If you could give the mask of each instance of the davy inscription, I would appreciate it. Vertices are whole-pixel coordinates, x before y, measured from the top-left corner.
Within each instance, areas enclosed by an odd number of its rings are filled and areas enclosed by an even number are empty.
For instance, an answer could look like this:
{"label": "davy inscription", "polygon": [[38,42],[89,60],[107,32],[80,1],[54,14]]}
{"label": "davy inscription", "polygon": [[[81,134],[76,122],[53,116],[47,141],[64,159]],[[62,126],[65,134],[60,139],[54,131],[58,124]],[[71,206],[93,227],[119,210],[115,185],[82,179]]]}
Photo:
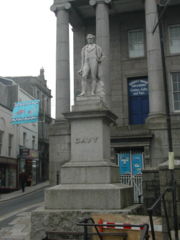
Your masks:
{"label": "davy inscription", "polygon": [[98,141],[98,137],[85,137],[81,138],[76,138],[75,140],[75,144],[82,144],[85,143],[83,144],[96,143]]}

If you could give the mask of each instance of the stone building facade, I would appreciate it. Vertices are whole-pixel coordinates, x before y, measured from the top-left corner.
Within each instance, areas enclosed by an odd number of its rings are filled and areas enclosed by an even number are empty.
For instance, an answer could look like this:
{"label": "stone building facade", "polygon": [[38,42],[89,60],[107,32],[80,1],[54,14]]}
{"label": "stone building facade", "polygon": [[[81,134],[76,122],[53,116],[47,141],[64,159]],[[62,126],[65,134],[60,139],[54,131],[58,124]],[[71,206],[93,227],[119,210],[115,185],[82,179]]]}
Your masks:
{"label": "stone building facade", "polygon": [[51,117],[51,91],[47,86],[47,82],[45,79],[44,73],[44,69],[40,69],[40,74],[36,77],[30,76],[12,77],[8,77],[8,78],[13,80],[14,81],[23,89],[36,99],[40,100],[39,118],[38,127],[38,145],[40,165],[40,170],[39,174],[38,181],[45,180],[49,179],[49,170],[48,172],[49,166],[49,135],[48,137],[49,126],[52,120]]}
{"label": "stone building facade", "polygon": [[[96,35],[96,43],[103,48],[105,59],[102,65],[103,71],[103,80],[105,87],[105,101],[107,106],[118,118],[115,125],[111,127],[111,136],[112,160],[118,160],[116,155],[123,154],[129,154],[132,160],[133,155],[137,153],[142,155],[144,174],[147,174],[148,181],[150,180],[148,176],[153,176],[152,172],[157,172],[159,165],[168,160],[168,152],[174,151],[175,159],[180,157],[180,99],[180,18],[179,16],[180,4],[178,0],[165,1],[157,0],[131,0],[127,1],[113,0],[55,0],[51,10],[55,13],[57,20],[57,58],[56,65],[57,69],[56,76],[56,127],[50,133],[50,138],[52,149],[50,172],[50,179],[52,183],[56,183],[53,177],[54,170],[59,170],[62,164],[70,159],[70,130],[63,114],[70,111],[69,92],[70,94],[69,78],[69,36],[68,25],[71,24],[73,28],[74,38],[74,96],[77,97],[80,92],[81,84],[81,78],[78,74],[81,64],[81,49],[86,43],[86,35],[89,33]],[[158,17],[165,6],[166,10],[162,18],[162,25],[158,24]],[[172,138],[172,147],[170,150],[170,140],[168,129],[168,120],[171,120],[170,127]],[[154,186],[150,186],[151,192],[154,187],[157,197],[160,190]],[[61,132],[56,131],[59,127],[61,124]]]}
{"label": "stone building facade", "polygon": [[0,105],[0,156],[0,192],[4,192],[13,190],[17,189],[18,184],[17,177],[18,162],[17,158],[18,150],[18,144],[14,144],[17,142],[17,127],[10,124],[12,113],[10,109],[1,104]]}
{"label": "stone building facade", "polygon": [[[159,24],[153,34],[153,30],[158,20],[158,13],[159,1],[153,0],[124,1],[112,0],[87,0],[83,1],[67,0],[56,0],[51,8],[56,14],[58,27],[57,30],[57,78],[56,93],[57,97],[56,104],[57,108],[56,113],[57,119],[64,119],[63,113],[69,111],[69,41],[68,24],[72,24],[74,36],[74,82],[75,88],[74,92],[75,98],[80,92],[80,77],[77,73],[81,65],[81,50],[86,42],[86,34],[91,33],[96,35],[96,43],[101,46],[104,52],[105,58],[103,65],[103,80],[105,85],[106,99],[106,103],[114,113],[118,116],[117,125],[112,127],[111,136],[112,149],[114,153],[132,152],[139,152],[143,154],[144,164],[144,169],[155,168],[161,163],[168,159],[168,138],[166,116],[166,106],[167,106],[164,83],[162,53],[160,41]],[[180,155],[179,148],[179,135],[180,128],[179,121],[180,105],[179,101],[180,73],[180,19],[179,15],[180,5],[178,1],[172,0],[169,4],[163,17],[163,38],[165,53],[166,68],[168,91],[168,95],[170,106],[170,113],[172,125],[173,150],[177,159]]]}
{"label": "stone building facade", "polygon": [[[24,90],[19,87],[14,81],[9,79],[0,77],[0,141],[0,191],[5,192],[16,190],[19,186],[19,173],[25,168],[27,175],[31,175],[31,183],[34,184],[36,183],[37,175],[37,170],[33,161],[38,163],[38,157],[34,158],[32,153],[38,153],[38,127],[37,123],[33,123],[14,125],[11,123],[12,119],[12,113],[13,107],[15,102],[32,100],[35,99]],[[26,152],[26,156],[21,155],[22,152]]]}
{"label": "stone building facade", "polygon": [[[112,182],[106,189],[106,175],[100,166],[98,161],[104,159],[100,157],[92,160],[92,156],[97,153],[97,146],[90,144],[91,153],[88,152],[88,142],[91,135],[96,136],[95,130],[97,126],[93,125],[92,117],[102,120],[103,124],[111,123],[103,117],[98,118],[100,113],[104,112],[108,109],[118,117],[116,124],[111,125],[111,136],[112,160],[118,154],[141,154],[143,158],[143,165],[147,189],[145,189],[144,196],[149,198],[150,205],[153,197],[157,197],[165,185],[161,178],[169,175],[157,171],[159,165],[168,160],[168,152],[173,151],[169,147],[168,123],[167,119],[171,118],[171,125],[174,157],[179,158],[180,126],[179,120],[180,100],[180,19],[179,14],[180,4],[178,0],[167,1],[155,0],[60,0],[54,0],[51,10],[55,13],[57,20],[56,81],[56,121],[50,130],[50,180],[52,184],[56,184],[56,172],[61,170],[61,184],[47,190],[45,194],[45,208],[40,209],[32,214],[32,229],[31,240],[39,239],[40,235],[44,237],[44,232],[55,230],[60,231],[67,230],[66,220],[71,216],[69,228],[72,232],[72,218],[77,212],[76,219],[82,217],[86,210],[95,212],[105,211],[119,213],[124,206],[116,206],[118,196],[112,195],[112,202],[106,205],[101,204],[111,199],[109,195],[103,197],[103,193],[97,196],[94,190],[97,188],[100,179],[100,189],[104,188],[110,193],[113,189]],[[79,96],[81,86],[81,79],[77,72],[81,66],[81,49],[86,43],[86,36],[89,32],[96,35],[96,42],[103,50],[105,58],[102,64],[102,69],[105,95],[103,99],[106,109],[96,104],[93,97]],[[69,48],[69,24],[73,26],[74,38],[74,87],[75,105],[70,113],[70,82],[69,65],[70,61]],[[160,8],[164,8],[163,4],[169,3],[163,18],[163,39],[161,33],[162,28],[158,25],[155,30]],[[103,143],[107,153],[109,149],[107,137],[103,135],[105,139]],[[85,196],[94,196],[92,202],[86,201]],[[167,103],[167,97],[169,100],[170,116],[166,116],[168,112]],[[90,174],[92,165],[98,174]],[[163,49],[161,42],[162,38],[165,47]],[[121,192],[119,196],[127,198]],[[129,194],[130,200],[133,195]],[[37,222],[43,223],[38,226]],[[64,215],[63,220],[59,220]],[[100,201],[101,206],[97,205]],[[165,59],[166,69],[164,63]]]}

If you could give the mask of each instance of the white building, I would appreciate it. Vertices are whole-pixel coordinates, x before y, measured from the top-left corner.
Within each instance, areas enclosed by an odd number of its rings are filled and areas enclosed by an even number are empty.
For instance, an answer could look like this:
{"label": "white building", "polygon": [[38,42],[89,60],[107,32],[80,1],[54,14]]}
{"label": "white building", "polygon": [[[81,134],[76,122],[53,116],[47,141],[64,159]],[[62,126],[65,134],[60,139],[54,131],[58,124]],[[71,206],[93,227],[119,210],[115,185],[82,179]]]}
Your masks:
{"label": "white building", "polygon": [[[37,122],[35,123],[31,123],[19,124],[18,127],[19,141],[18,139],[19,145],[19,170],[20,172],[24,169],[29,177],[30,177],[30,182],[32,179],[32,184],[36,184],[37,174],[40,171],[37,171],[37,166],[40,167],[38,163],[39,158],[38,149],[38,124]],[[18,86],[18,102],[28,101],[29,100],[33,100],[34,98],[24,90]]]}
{"label": "white building", "polygon": [[17,126],[10,123],[12,114],[11,110],[4,106],[0,104],[0,189],[1,187],[5,191],[10,188],[11,189],[16,189],[17,187],[17,172],[18,166],[17,155],[19,150],[18,147],[17,140],[18,142],[17,133]]}
{"label": "white building", "polygon": [[38,123],[33,123],[21,124],[15,125],[11,124],[12,112],[13,106],[15,102],[31,100],[35,99],[25,91],[18,86],[14,81],[4,78],[0,78],[0,191],[7,191],[14,190],[18,187],[19,177],[19,173],[24,168],[29,178],[29,183],[35,184],[37,179],[38,157]]}

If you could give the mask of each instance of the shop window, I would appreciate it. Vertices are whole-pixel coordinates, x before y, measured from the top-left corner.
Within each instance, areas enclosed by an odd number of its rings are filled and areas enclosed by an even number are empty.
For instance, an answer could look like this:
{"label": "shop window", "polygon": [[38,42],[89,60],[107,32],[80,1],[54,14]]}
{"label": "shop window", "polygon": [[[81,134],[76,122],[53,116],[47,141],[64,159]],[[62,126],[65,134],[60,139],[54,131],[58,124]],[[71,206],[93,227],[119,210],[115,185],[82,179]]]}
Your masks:
{"label": "shop window", "polygon": [[0,131],[0,156],[2,154],[2,150],[3,140],[3,131]]}
{"label": "shop window", "polygon": [[45,98],[43,94],[42,96],[42,102],[41,100],[43,115],[45,111]]}
{"label": "shop window", "polygon": [[40,99],[40,93],[38,89],[37,92],[37,99]]}
{"label": "shop window", "polygon": [[180,72],[176,72],[171,74],[172,78],[173,94],[173,100],[174,110],[176,111],[180,111]]}
{"label": "shop window", "polygon": [[49,114],[49,99],[47,97],[46,106],[46,113]]}
{"label": "shop window", "polygon": [[175,54],[180,53],[180,25],[172,25],[174,26],[170,26],[169,29],[169,38],[170,52],[171,54]]}
{"label": "shop window", "polygon": [[12,154],[12,149],[13,135],[11,134],[9,134],[8,139],[8,156],[11,156]]}
{"label": "shop window", "polygon": [[140,30],[132,30],[128,32],[128,41],[129,53],[129,57],[132,58],[143,57],[145,55],[144,50],[144,34],[143,30],[139,29]]}
{"label": "shop window", "polygon": [[26,145],[27,133],[25,132],[23,132],[23,144],[24,148]]}

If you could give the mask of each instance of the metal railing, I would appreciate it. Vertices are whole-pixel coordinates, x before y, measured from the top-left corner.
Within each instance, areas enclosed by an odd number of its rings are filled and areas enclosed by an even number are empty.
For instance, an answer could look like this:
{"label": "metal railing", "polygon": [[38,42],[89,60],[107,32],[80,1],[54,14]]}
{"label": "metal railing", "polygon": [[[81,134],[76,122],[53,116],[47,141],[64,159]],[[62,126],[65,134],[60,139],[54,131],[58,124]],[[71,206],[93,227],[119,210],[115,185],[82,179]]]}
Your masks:
{"label": "metal railing", "polygon": [[[149,225],[147,224],[138,224],[140,225],[132,224],[96,224],[92,218],[86,218],[84,219],[78,223],[76,224],[84,227],[84,240],[88,240],[89,238],[88,226],[89,228],[90,226],[95,228],[96,232],[99,237],[100,240],[103,240],[103,233],[99,232],[98,227],[105,227],[109,228],[118,227],[125,227],[125,229],[130,229],[132,227],[137,227],[141,229],[140,240],[148,240],[149,238],[149,233],[148,235],[149,229]],[[127,235],[124,235],[123,236],[123,232],[122,234],[122,238],[124,236],[124,240],[125,239],[127,239]],[[119,234],[120,236],[120,233]]]}
{"label": "metal railing", "polygon": [[[176,188],[172,187],[167,187],[164,191],[158,198],[151,207],[147,209],[148,215],[149,215],[150,223],[151,228],[152,240],[156,240],[154,228],[153,217],[153,211],[158,207],[159,207],[160,202],[162,202],[162,204],[164,211],[165,217],[167,228],[167,232],[169,240],[172,240],[171,233],[170,225],[168,215],[166,203],[165,199],[165,195],[169,192],[173,193],[172,194],[172,197],[173,209],[176,209],[176,199],[174,199],[174,193],[176,190]],[[177,217],[175,214],[173,219],[174,221],[174,226],[178,226],[177,225]],[[177,227],[175,227],[175,236],[179,236],[178,235],[178,231]],[[174,239],[178,240],[178,238],[177,237]]]}
{"label": "metal railing", "polygon": [[120,183],[125,184],[126,184],[133,187],[134,197],[134,203],[142,203],[143,201],[143,196],[142,179],[142,175],[135,175],[137,176],[129,175],[121,175],[120,178]]}

